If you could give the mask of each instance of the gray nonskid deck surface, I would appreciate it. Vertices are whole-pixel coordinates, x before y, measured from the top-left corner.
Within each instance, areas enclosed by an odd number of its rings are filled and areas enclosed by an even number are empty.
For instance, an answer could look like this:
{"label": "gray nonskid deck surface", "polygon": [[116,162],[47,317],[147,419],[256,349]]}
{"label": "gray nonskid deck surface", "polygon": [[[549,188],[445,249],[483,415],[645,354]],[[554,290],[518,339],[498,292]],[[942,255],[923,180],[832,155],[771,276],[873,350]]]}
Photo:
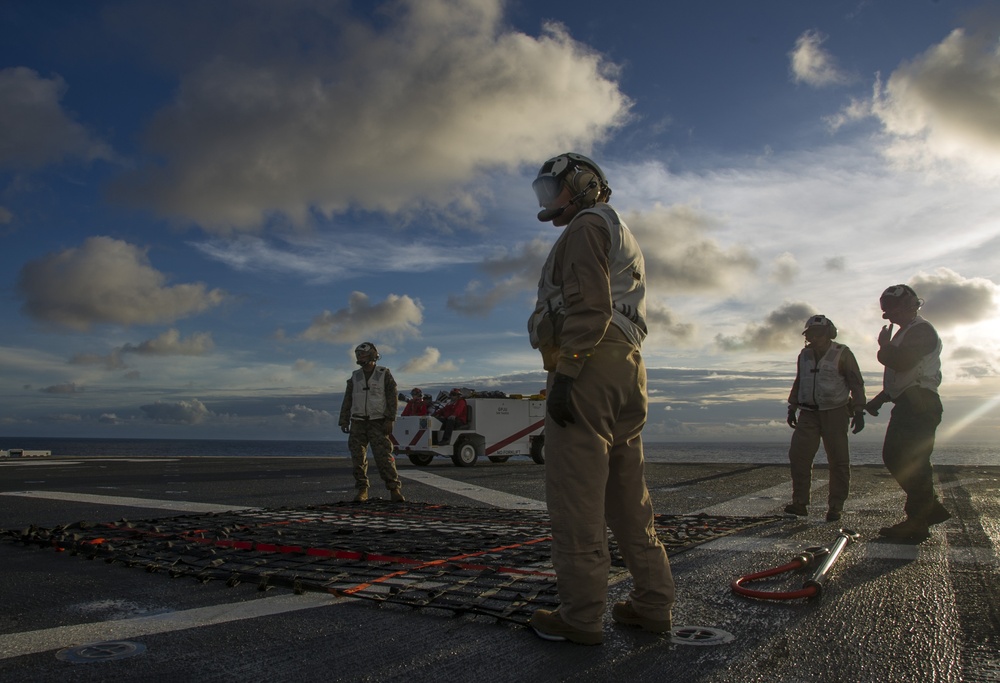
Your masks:
{"label": "gray nonskid deck surface", "polygon": [[[255,584],[175,579],[41,548],[0,544],[4,609],[0,615],[0,679],[7,681],[62,680],[208,680],[480,681],[625,680],[648,681],[1000,681],[1000,559],[1000,467],[938,467],[937,473],[943,500],[954,516],[921,544],[890,543],[877,537],[877,528],[899,520],[903,494],[881,467],[854,467],[851,499],[839,525],[823,522],[826,470],[815,469],[812,516],[773,523],[706,543],[671,558],[678,588],[674,627],[702,628],[719,636],[712,645],[684,645],[605,621],[605,645],[592,648],[540,641],[525,628],[478,616],[451,617],[447,614],[276,588],[260,592]],[[54,458],[44,464],[0,466],[0,528],[50,527],[77,521],[147,520],[182,513],[179,504],[239,509],[304,506],[349,500],[353,487],[347,459],[207,458],[70,461]],[[651,463],[646,472],[657,513],[675,516],[696,513],[763,515],[779,513],[791,492],[785,467]],[[445,460],[422,469],[399,463],[410,501],[458,506],[527,508],[544,499],[544,469],[524,458],[457,469]],[[753,601],[731,593],[729,583],[739,576],[784,564],[802,548],[833,543],[840,525],[860,532],[861,541],[846,548],[818,601]],[[57,652],[73,645],[111,640],[140,643],[146,652],[124,659],[76,664],[57,659]],[[773,588],[799,588],[804,575],[787,573]],[[627,579],[609,588],[609,601],[626,597],[630,583]]]}

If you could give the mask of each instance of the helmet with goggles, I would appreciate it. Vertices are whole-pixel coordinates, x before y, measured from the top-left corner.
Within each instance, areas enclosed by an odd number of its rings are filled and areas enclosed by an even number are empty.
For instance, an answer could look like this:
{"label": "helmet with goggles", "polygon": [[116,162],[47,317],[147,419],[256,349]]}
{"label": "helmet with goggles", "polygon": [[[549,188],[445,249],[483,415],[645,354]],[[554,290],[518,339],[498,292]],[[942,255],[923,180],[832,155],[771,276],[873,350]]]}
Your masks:
{"label": "helmet with goggles", "polygon": [[370,342],[364,342],[355,347],[355,354],[358,365],[365,365],[371,362],[375,362],[380,359],[380,355],[374,344]]}
{"label": "helmet with goggles", "polygon": [[565,184],[571,191],[571,202],[588,209],[599,201],[607,201],[612,193],[605,175],[598,165],[588,157],[575,153],[565,153],[545,161],[531,185],[541,205],[551,204],[560,194]]}
{"label": "helmet with goggles", "polygon": [[884,290],[880,298],[880,307],[883,311],[898,310],[910,310],[915,311],[919,309],[923,302],[918,297],[913,289],[905,283],[891,286]]}
{"label": "helmet with goggles", "polygon": [[817,314],[810,317],[806,322],[802,334],[805,335],[812,329],[819,328],[831,339],[837,338],[837,329],[832,320],[821,314]]}

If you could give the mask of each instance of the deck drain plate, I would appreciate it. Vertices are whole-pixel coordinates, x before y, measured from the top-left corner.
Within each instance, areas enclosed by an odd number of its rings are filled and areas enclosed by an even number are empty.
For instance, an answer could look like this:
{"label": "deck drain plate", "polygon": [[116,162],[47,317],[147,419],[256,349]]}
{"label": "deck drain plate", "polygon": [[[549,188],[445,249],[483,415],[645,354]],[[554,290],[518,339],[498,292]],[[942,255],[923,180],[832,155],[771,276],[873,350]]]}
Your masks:
{"label": "deck drain plate", "polygon": [[106,641],[67,648],[59,651],[55,656],[60,660],[76,664],[117,660],[143,654],[147,648],[143,644],[129,641]]}
{"label": "deck drain plate", "polygon": [[675,644],[699,646],[715,646],[731,642],[734,638],[733,634],[727,632],[722,630],[708,627],[694,626],[674,628],[671,632],[671,642]]}

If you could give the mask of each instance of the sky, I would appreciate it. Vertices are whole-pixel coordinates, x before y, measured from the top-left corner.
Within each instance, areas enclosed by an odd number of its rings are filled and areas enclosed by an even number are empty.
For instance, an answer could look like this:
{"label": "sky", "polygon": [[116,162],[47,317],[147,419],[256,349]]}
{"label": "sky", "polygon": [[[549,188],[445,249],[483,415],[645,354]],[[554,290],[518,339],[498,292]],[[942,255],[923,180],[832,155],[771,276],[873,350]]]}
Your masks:
{"label": "sky", "polygon": [[[560,230],[539,222],[531,182],[544,160],[570,150],[593,157],[609,178],[615,205],[645,251],[650,334],[642,347],[649,377],[648,441],[784,441],[790,437],[784,410],[807,317],[825,313],[859,359],[870,398],[881,388],[879,293],[889,285],[909,283],[944,341],[941,443],[996,441],[1000,428],[1000,5],[964,0],[866,0],[546,3],[523,0],[238,0],[110,1],[2,0],[0,9],[0,437],[339,439],[338,413],[357,343],[373,341],[404,392],[415,386],[434,393],[453,387],[535,394],[545,383],[540,361],[525,333],[542,262]],[[853,439],[876,441],[883,437],[887,410]]]}

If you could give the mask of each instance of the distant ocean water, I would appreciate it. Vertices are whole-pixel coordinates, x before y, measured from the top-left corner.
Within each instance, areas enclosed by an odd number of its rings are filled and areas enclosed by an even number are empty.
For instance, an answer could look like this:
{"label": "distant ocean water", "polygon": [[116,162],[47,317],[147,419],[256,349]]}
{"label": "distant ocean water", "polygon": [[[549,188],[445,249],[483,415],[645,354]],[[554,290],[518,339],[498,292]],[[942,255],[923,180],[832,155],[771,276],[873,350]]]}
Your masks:
{"label": "distant ocean water", "polygon": [[[54,456],[85,457],[173,457],[196,456],[229,457],[308,457],[349,455],[346,441],[190,440],[156,439],[97,439],[5,437],[0,436],[0,449],[19,448],[35,450],[50,450]],[[787,464],[788,443],[718,442],[645,442],[645,456],[650,462]],[[1000,451],[996,445],[984,443],[938,443],[931,461],[939,465],[1000,465]],[[857,465],[881,464],[881,443],[852,442],[852,462]],[[825,463],[825,455],[821,447],[816,459],[817,464]]]}

